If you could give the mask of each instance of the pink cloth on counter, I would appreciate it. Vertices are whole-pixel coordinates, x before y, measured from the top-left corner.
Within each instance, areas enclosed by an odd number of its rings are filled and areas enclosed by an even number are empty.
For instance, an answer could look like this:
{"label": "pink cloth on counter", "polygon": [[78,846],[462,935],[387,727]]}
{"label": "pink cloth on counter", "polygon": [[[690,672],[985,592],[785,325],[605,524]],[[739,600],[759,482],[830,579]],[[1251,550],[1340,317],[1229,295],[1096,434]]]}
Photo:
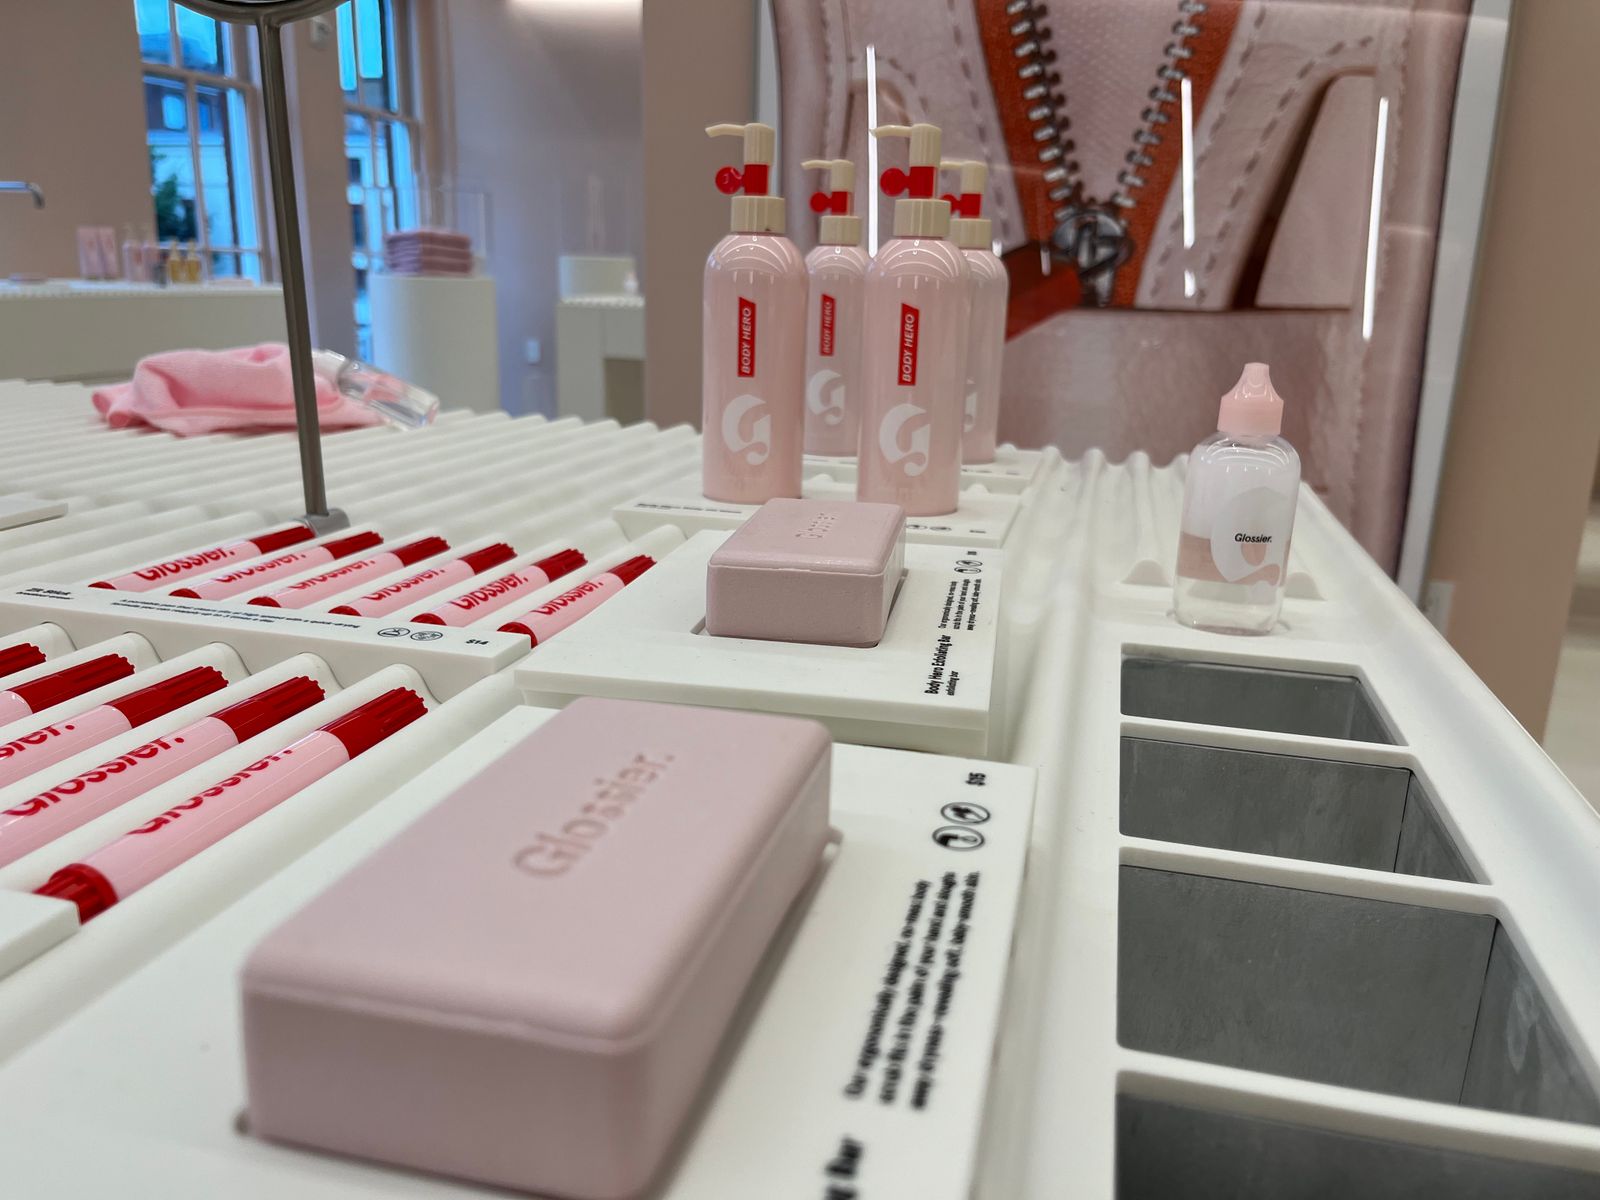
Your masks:
{"label": "pink cloth on counter", "polygon": [[[99,388],[92,397],[95,407],[113,429],[143,423],[182,437],[228,431],[294,428],[295,419],[288,347],[280,342],[218,351],[180,350],[158,353],[139,360],[131,382]],[[341,396],[332,382],[318,375],[315,386],[322,428],[357,427],[380,422],[379,415]]]}

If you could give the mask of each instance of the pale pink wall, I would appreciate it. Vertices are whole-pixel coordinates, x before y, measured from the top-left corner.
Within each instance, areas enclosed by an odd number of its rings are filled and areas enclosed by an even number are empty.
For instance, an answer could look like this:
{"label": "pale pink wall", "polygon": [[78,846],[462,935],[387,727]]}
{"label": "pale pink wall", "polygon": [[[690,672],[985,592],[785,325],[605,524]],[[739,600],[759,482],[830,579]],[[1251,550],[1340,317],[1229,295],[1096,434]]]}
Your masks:
{"label": "pale pink wall", "polygon": [[1514,4],[1500,124],[1470,325],[1466,332],[1427,576],[1431,582],[1454,584],[1445,634],[1460,654],[1534,737],[1542,737],[1572,597],[1575,570],[1600,442],[1600,391],[1592,362],[1596,320],[1595,281],[1600,274],[1600,230],[1594,219],[1594,197],[1600,189],[1600,140],[1593,135],[1591,110],[1572,103],[1571,79],[1583,77],[1600,34],[1600,6],[1590,3]]}
{"label": "pale pink wall", "polygon": [[144,136],[142,88],[132,0],[3,0],[0,11],[0,178],[32,180],[45,192],[46,208],[36,211],[26,196],[0,195],[0,279],[16,271],[70,277],[78,274],[75,229],[81,225],[111,225],[120,243],[124,224],[146,225],[153,220]]}
{"label": "pale pink wall", "polygon": [[[453,138],[457,184],[489,193],[492,225],[489,270],[496,282],[499,308],[498,342],[503,405],[516,413],[531,408],[549,411],[554,402],[554,308],[557,297],[557,259],[563,253],[630,253],[642,258],[642,123],[640,101],[640,7],[637,0],[455,0],[444,7],[449,36],[434,43],[443,56],[439,84],[448,89],[454,129],[432,131],[435,137]],[[527,339],[540,339],[544,360],[536,367],[525,362]]]}
{"label": "pale pink wall", "polygon": [[701,421],[701,290],[706,255],[728,231],[728,203],[711,184],[718,166],[728,162],[731,143],[704,135],[709,123],[752,121],[755,113],[754,65],[757,17],[752,0],[680,0],[675,5],[653,0],[646,15],[644,76],[647,194],[651,202],[644,221],[653,270],[646,280],[646,412],[658,425]]}

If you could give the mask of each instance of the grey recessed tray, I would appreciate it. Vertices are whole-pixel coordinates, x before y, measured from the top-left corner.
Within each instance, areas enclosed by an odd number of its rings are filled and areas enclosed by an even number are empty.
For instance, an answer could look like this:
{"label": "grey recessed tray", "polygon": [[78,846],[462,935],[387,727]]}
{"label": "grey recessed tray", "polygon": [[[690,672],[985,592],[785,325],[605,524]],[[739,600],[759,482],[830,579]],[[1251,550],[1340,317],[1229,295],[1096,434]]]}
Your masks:
{"label": "grey recessed tray", "polygon": [[1477,882],[1440,820],[1423,783],[1407,768],[1127,737],[1121,741],[1120,828],[1125,835],[1466,882]]}
{"label": "grey recessed tray", "polygon": [[1455,1200],[1593,1200],[1600,1195],[1600,1175],[1573,1170],[1410,1144],[1124,1095],[1117,1098],[1116,1200],[1417,1200],[1423,1196]]}
{"label": "grey recessed tray", "polygon": [[1121,708],[1124,715],[1321,737],[1391,744],[1396,740],[1362,683],[1352,676],[1269,669],[1198,661],[1134,656],[1123,659],[1121,678]]}
{"label": "grey recessed tray", "polygon": [[1595,1089],[1505,929],[1493,916],[1124,865],[1120,871],[1118,947],[1118,1039],[1129,1048],[1410,1097],[1600,1125]]}

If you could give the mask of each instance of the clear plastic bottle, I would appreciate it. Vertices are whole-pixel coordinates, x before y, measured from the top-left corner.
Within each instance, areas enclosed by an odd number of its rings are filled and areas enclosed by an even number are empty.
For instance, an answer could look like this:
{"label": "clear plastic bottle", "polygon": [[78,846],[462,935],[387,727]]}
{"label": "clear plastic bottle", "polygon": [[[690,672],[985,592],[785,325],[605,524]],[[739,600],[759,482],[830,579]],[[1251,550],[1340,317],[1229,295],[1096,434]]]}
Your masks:
{"label": "clear plastic bottle", "polygon": [[124,239],[122,247],[123,279],[129,282],[142,282],[146,280],[143,244],[136,238],[132,224],[127,224],[124,228]]}
{"label": "clear plastic bottle", "polygon": [[438,414],[439,400],[434,394],[395,376],[330,350],[314,350],[312,356],[314,372],[335,386],[344,397],[372,410],[391,424],[404,429],[421,428],[432,423]]}
{"label": "clear plastic bottle", "polygon": [[1299,491],[1300,459],[1293,447],[1280,436],[1283,402],[1272,386],[1267,364],[1249,363],[1233,390],[1222,398],[1217,432],[1200,443],[1189,458],[1175,575],[1174,600],[1176,619],[1191,627],[1232,634],[1266,634],[1278,621]]}

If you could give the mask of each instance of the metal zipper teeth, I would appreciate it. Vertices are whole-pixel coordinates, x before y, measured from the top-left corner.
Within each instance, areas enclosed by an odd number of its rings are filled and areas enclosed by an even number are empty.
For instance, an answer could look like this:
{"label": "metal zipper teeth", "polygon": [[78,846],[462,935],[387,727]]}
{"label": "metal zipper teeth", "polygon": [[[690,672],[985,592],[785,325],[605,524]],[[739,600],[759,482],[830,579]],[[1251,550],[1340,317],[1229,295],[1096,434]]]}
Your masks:
{"label": "metal zipper teeth", "polygon": [[1034,0],[1010,0],[1005,9],[1021,94],[1027,106],[1026,115],[1050,204],[1061,204],[1078,190],[1074,177],[1080,165],[1069,157],[1076,144],[1067,134],[1071,124],[1065,113],[1066,99],[1058,90],[1061,76],[1052,68],[1057,54],[1050,48],[1051,30],[1041,23],[1048,13],[1045,5]]}
{"label": "metal zipper teeth", "polygon": [[1205,0],[1179,0],[1179,19],[1171,26],[1172,40],[1164,46],[1162,61],[1157,71],[1157,83],[1148,91],[1148,103],[1141,113],[1141,123],[1133,133],[1133,145],[1125,155],[1125,166],[1117,175],[1118,187],[1108,200],[1113,209],[1126,210],[1137,205],[1137,197],[1132,194],[1145,185],[1147,179],[1139,172],[1155,162],[1145,150],[1163,143],[1165,139],[1162,129],[1173,121],[1173,110],[1179,104],[1181,83],[1189,76],[1183,64],[1194,55],[1188,41],[1200,33],[1199,20],[1210,6]]}

